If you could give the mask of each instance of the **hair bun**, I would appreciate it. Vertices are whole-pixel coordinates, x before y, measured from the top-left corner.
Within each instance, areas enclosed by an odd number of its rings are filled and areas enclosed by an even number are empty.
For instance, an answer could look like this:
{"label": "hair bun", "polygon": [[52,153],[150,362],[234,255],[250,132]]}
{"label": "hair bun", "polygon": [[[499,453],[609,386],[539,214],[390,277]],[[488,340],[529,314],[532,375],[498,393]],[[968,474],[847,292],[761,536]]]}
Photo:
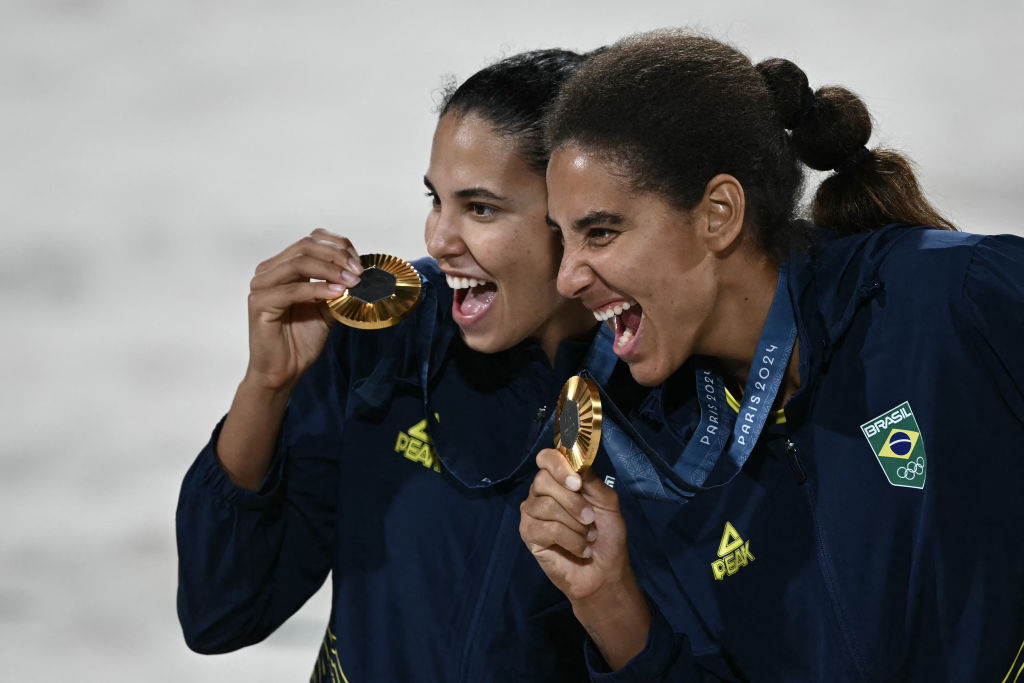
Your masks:
{"label": "hair bun", "polygon": [[789,130],[799,127],[814,105],[815,96],[808,84],[808,80],[804,72],[793,62],[780,58],[772,58],[761,62],[754,67],[765,82],[782,127]]}
{"label": "hair bun", "polygon": [[817,91],[815,104],[811,113],[792,134],[792,145],[800,160],[812,168],[823,171],[837,168],[868,143],[872,129],[871,118],[863,101],[853,92],[839,86],[826,86]]}

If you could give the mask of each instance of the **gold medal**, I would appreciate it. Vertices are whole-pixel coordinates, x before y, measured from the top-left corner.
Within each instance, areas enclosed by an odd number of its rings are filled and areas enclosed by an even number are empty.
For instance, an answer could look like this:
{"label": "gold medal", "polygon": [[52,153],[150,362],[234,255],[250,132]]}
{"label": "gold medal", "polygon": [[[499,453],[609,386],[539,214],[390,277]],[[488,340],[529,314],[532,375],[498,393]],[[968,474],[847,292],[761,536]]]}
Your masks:
{"label": "gold medal", "polygon": [[554,440],[555,446],[568,460],[574,471],[578,472],[591,465],[596,456],[600,441],[602,417],[601,401],[596,383],[588,378],[575,376],[568,379],[561,391],[555,413],[555,431]]}
{"label": "gold medal", "polygon": [[393,256],[382,254],[364,254],[359,257],[364,269],[359,283],[348,289],[339,297],[327,302],[331,314],[340,322],[351,327],[361,329],[383,329],[397,324],[417,305],[422,284],[421,276],[408,262]]}

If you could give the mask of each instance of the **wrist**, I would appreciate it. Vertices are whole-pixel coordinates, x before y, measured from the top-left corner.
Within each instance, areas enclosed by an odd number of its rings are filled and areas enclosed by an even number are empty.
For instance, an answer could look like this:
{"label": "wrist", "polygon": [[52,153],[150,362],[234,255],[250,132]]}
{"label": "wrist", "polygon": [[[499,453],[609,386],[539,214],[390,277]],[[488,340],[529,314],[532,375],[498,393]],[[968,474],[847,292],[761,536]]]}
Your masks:
{"label": "wrist", "polygon": [[584,626],[592,625],[597,626],[607,622],[613,622],[625,617],[632,620],[650,622],[650,617],[646,597],[631,574],[619,581],[606,584],[586,597],[573,599],[571,602],[574,614]]}
{"label": "wrist", "polygon": [[278,381],[268,377],[264,374],[255,371],[249,367],[238,387],[238,393],[254,401],[271,404],[286,402],[297,382],[297,378],[286,381]]}
{"label": "wrist", "polygon": [[574,614],[586,631],[609,667],[614,671],[621,669],[645,649],[651,625],[650,607],[643,592],[633,578],[631,581],[607,585],[587,598],[577,600],[572,603]]}
{"label": "wrist", "polygon": [[268,471],[290,395],[290,387],[286,389],[271,387],[247,375],[239,385],[217,441],[216,453],[221,466],[232,482],[241,487],[255,491],[259,488]]}

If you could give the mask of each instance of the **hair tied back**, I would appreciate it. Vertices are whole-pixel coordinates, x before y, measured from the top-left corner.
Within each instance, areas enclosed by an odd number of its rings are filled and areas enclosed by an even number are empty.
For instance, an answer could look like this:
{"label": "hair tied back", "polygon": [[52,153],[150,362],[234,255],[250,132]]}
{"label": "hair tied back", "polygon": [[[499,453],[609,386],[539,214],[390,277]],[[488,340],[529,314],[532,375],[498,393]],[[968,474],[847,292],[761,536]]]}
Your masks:
{"label": "hair tied back", "polygon": [[755,67],[765,84],[782,127],[788,130],[793,130],[799,127],[810,115],[816,100],[814,91],[810,88],[806,75],[800,67],[788,60],[780,58],[771,58],[761,62]]}
{"label": "hair tied back", "polygon": [[836,174],[847,174],[853,172],[873,156],[872,152],[866,146],[862,146],[846,159],[836,166],[834,170]]}
{"label": "hair tied back", "polygon": [[810,116],[816,102],[815,94],[812,88],[808,86],[804,91],[801,108],[792,124],[786,128],[790,130],[798,129]]}

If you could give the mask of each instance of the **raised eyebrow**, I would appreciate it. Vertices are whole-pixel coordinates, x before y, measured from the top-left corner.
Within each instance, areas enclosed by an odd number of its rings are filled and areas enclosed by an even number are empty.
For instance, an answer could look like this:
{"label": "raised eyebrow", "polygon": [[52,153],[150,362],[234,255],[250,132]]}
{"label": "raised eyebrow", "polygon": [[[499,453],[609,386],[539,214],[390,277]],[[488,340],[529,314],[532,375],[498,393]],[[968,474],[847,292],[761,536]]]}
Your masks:
{"label": "raised eyebrow", "polygon": [[583,217],[573,223],[572,230],[575,232],[581,232],[596,225],[620,225],[624,222],[623,215],[605,210],[595,210],[589,212]]}

